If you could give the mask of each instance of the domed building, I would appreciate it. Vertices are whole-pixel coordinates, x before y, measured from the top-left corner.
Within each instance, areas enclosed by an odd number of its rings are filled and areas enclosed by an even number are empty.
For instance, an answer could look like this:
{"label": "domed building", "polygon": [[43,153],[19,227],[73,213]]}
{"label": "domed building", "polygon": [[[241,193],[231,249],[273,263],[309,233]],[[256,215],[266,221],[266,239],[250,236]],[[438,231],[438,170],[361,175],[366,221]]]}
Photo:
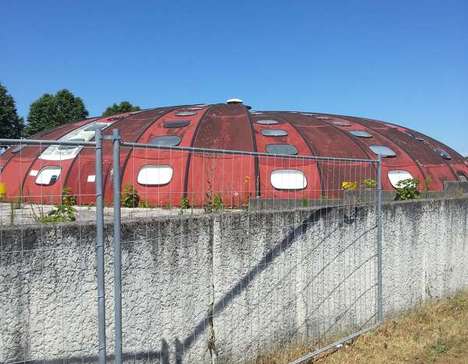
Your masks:
{"label": "domed building", "polygon": [[[67,124],[31,137],[32,139],[84,141],[92,141],[98,128],[106,135],[112,134],[112,129],[119,129],[123,142],[151,144],[160,148],[122,147],[120,158],[122,177],[122,189],[132,185],[146,206],[179,206],[183,200],[191,206],[201,206],[217,195],[225,206],[241,206],[253,199],[313,200],[322,198],[325,192],[335,191],[338,199],[343,182],[352,181],[361,186],[363,181],[376,178],[376,163],[357,160],[377,160],[378,153],[382,156],[382,186],[385,191],[393,191],[401,179],[414,178],[420,181],[419,190],[442,191],[447,181],[468,181],[468,162],[453,149],[432,138],[402,126],[365,118],[309,112],[253,111],[239,100],[231,100],[225,104],[176,106],[151,109],[108,117],[97,117]],[[65,187],[78,199],[78,204],[93,204],[95,200],[95,150],[91,147],[48,145],[19,145],[8,148],[0,157],[0,180],[6,187],[6,198],[11,200],[21,196],[22,200],[38,203],[58,203]],[[106,203],[112,204],[112,145],[106,140],[103,151],[104,159],[103,171]],[[344,160],[318,159],[310,156],[335,157]],[[205,149],[218,149],[227,151],[223,153],[212,153]],[[204,148],[184,150],[175,147]]]}

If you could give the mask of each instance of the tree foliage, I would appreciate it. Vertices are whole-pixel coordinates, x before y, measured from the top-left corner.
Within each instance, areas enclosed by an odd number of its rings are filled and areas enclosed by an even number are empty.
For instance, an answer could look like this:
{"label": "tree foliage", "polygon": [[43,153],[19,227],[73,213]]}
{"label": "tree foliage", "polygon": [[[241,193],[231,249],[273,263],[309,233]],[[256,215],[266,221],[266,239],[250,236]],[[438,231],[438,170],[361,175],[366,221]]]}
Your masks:
{"label": "tree foliage", "polygon": [[20,138],[24,125],[23,119],[18,116],[16,108],[15,102],[12,96],[8,94],[7,89],[0,83],[0,138]]}
{"label": "tree foliage", "polygon": [[30,135],[65,124],[65,123],[84,119],[89,115],[81,98],[73,95],[69,90],[64,89],[57,92],[55,95],[51,94],[45,94],[31,104],[28,116],[28,125],[26,129],[26,134]]}
{"label": "tree foliage", "polygon": [[139,106],[132,105],[129,101],[123,101],[119,103],[120,104],[115,103],[111,106],[107,107],[102,116],[106,117],[117,114],[140,110]]}

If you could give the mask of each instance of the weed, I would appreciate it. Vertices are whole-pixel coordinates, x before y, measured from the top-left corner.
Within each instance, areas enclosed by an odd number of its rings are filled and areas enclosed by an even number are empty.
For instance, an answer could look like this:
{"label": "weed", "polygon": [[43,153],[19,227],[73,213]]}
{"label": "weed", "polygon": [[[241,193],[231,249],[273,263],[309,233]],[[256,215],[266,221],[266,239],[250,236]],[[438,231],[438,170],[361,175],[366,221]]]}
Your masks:
{"label": "weed", "polygon": [[44,215],[42,211],[39,217],[35,217],[37,221],[45,224],[48,223],[71,222],[76,220],[76,209],[73,207],[76,203],[76,197],[70,194],[71,190],[68,188],[64,188],[62,193],[61,204],[55,206],[49,213]]}
{"label": "weed", "polygon": [[397,183],[395,200],[410,200],[419,198],[420,194],[418,190],[419,180],[417,179],[406,179],[402,180]]}
{"label": "weed", "polygon": [[205,205],[205,212],[209,213],[221,211],[224,207],[224,204],[222,198],[220,194],[213,194],[209,192],[210,193],[206,193],[207,201]]}
{"label": "weed", "polygon": [[139,206],[140,201],[140,197],[137,191],[133,185],[126,185],[122,194],[122,206],[125,207],[133,208]]}
{"label": "weed", "polygon": [[364,179],[363,183],[366,188],[376,188],[377,184],[377,182],[373,179]]}
{"label": "weed", "polygon": [[151,206],[148,201],[144,200],[140,200],[138,206],[138,207],[143,208],[150,208]]}

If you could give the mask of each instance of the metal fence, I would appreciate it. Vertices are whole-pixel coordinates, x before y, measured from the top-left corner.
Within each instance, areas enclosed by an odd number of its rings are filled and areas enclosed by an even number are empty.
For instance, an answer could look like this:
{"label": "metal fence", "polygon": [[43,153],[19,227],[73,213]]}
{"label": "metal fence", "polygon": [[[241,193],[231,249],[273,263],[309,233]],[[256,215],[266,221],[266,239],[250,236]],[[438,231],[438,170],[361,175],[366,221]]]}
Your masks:
{"label": "metal fence", "polygon": [[[356,159],[262,153],[130,143],[121,140],[117,130],[104,138],[98,128],[93,142],[29,141],[0,141],[17,147],[15,162],[2,167],[30,171],[18,188],[8,191],[1,209],[0,262],[0,299],[2,310],[0,362],[53,361],[98,361],[187,362],[239,362],[266,363],[281,352],[295,353],[279,360],[305,362],[329,346],[337,346],[382,321],[381,192],[381,161]],[[47,176],[54,180],[51,186],[27,182],[26,178],[38,179],[42,170],[52,166],[61,168]],[[76,153],[73,158],[40,159],[37,152],[47,155],[47,148],[56,148],[55,153]],[[71,207],[73,224],[65,224]]]}

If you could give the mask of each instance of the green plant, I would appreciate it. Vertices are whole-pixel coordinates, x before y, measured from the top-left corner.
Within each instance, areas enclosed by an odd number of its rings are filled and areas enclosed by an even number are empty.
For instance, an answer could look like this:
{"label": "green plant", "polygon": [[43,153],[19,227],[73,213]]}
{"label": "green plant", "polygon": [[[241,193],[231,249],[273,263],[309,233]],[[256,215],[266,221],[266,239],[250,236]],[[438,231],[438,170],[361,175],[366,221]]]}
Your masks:
{"label": "green plant", "polygon": [[55,206],[49,213],[44,215],[42,211],[39,217],[35,217],[38,222],[45,223],[70,222],[76,220],[76,209],[73,207],[76,203],[76,197],[71,194],[70,188],[64,188],[62,194],[61,200],[61,204]]}
{"label": "green plant", "polygon": [[207,202],[205,206],[205,212],[209,213],[215,211],[219,211],[223,209],[224,208],[224,204],[222,198],[220,194],[213,194],[209,192],[207,194],[206,192]]}
{"label": "green plant", "polygon": [[221,195],[219,194],[215,194],[213,200],[213,209],[216,211],[222,210],[224,207],[224,206]]}
{"label": "green plant", "polygon": [[151,207],[148,201],[144,200],[140,200],[138,206],[138,207],[143,208],[149,208]]}
{"label": "green plant", "polygon": [[366,188],[376,188],[377,184],[377,182],[373,179],[364,179],[363,184],[364,184]]}
{"label": "green plant", "polygon": [[189,199],[186,197],[182,197],[180,203],[180,209],[185,210],[185,209],[189,209],[191,207],[190,204]]}
{"label": "green plant", "polygon": [[432,178],[429,176],[424,179],[424,190],[425,192],[429,191],[429,187],[432,181]]}
{"label": "green plant", "polygon": [[66,187],[63,189],[62,196],[62,204],[70,206],[72,206],[76,205],[77,201],[77,197],[71,194],[71,189],[70,187]]}
{"label": "green plant", "polygon": [[122,199],[121,203],[123,207],[128,207],[133,208],[139,206],[140,198],[140,197],[137,191],[133,185],[127,185],[126,187],[125,185],[122,195]]}
{"label": "green plant", "polygon": [[14,225],[15,217],[15,207],[14,202],[10,202],[10,225]]}
{"label": "green plant", "polygon": [[395,200],[408,200],[415,199],[419,198],[420,194],[419,190],[418,192],[419,180],[417,179],[406,179],[402,180],[397,183]]}

